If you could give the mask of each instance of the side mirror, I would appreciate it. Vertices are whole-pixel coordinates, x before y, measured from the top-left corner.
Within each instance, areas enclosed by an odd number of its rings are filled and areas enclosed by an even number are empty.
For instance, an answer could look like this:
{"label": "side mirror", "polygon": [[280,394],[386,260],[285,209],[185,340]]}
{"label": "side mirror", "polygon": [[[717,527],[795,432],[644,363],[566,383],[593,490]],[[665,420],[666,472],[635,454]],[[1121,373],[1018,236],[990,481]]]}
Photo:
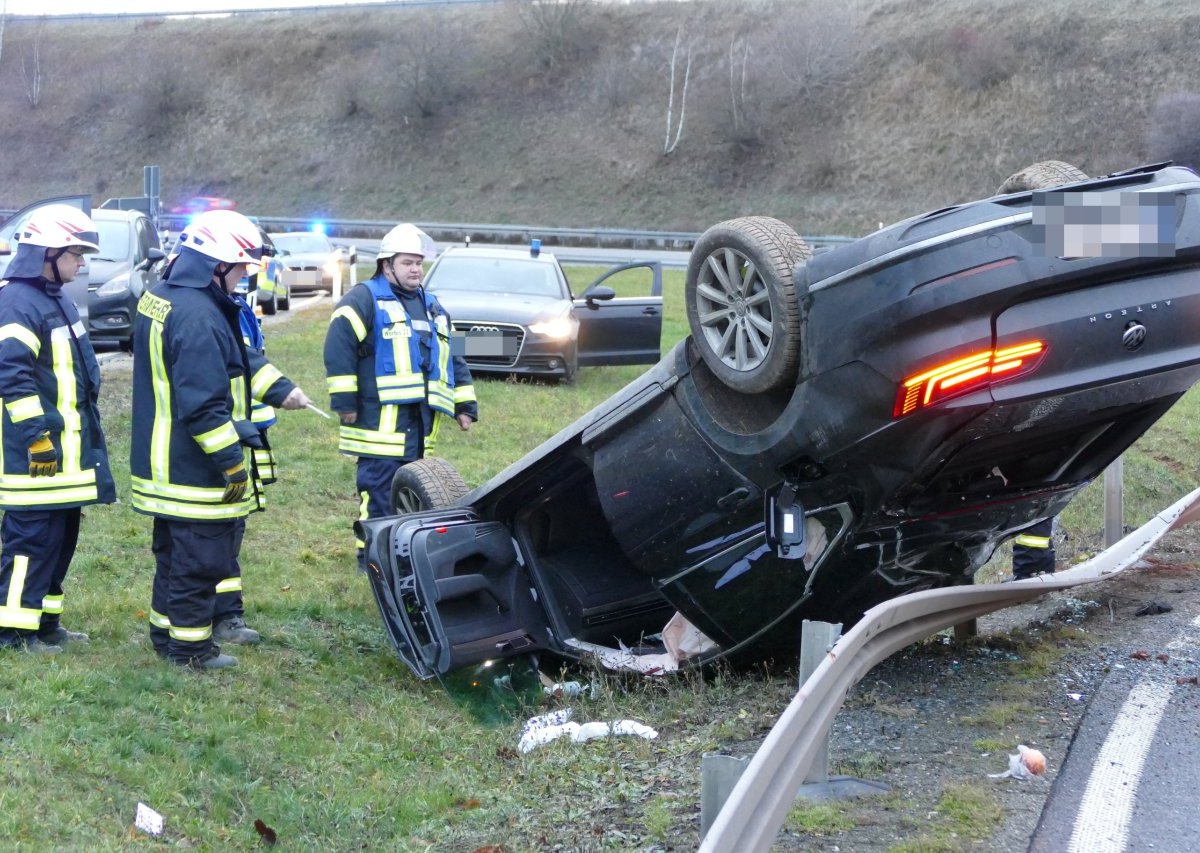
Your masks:
{"label": "side mirror", "polygon": [[166,254],[162,249],[151,247],[148,251],[146,258],[137,265],[137,270],[144,271],[151,269],[152,267],[166,258]]}
{"label": "side mirror", "polygon": [[615,291],[611,287],[603,285],[599,285],[591,288],[582,295],[589,308],[596,308],[595,301],[608,301],[615,297]]}

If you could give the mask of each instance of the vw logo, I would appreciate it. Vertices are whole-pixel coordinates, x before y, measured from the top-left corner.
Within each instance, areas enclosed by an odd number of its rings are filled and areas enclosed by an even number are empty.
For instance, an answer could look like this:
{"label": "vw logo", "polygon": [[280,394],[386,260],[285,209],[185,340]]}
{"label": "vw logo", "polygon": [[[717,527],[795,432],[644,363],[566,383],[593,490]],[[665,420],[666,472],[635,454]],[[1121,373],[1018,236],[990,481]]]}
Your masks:
{"label": "vw logo", "polygon": [[1147,330],[1145,326],[1140,323],[1132,320],[1126,327],[1122,336],[1122,344],[1127,350],[1134,351],[1140,348],[1144,342],[1147,334]]}

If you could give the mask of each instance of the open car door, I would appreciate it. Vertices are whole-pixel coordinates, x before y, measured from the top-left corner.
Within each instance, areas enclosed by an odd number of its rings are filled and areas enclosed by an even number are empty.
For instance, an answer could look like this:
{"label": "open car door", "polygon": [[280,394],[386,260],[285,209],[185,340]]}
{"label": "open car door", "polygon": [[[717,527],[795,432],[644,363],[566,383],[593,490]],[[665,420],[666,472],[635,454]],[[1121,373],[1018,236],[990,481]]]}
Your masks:
{"label": "open car door", "polygon": [[365,544],[366,570],[388,634],[399,655],[419,678],[426,679],[468,666],[548,648],[549,636],[547,620],[536,597],[523,562],[508,529],[501,523],[480,521],[472,511],[456,508],[365,520],[355,524],[359,537]]}
{"label": "open car door", "polygon": [[[575,311],[580,324],[578,339],[578,365],[584,366],[655,364],[659,361],[663,311],[661,262],[642,261],[622,264],[610,269],[590,284],[580,297],[574,299]],[[621,275],[644,267],[652,273],[648,295],[635,295],[645,290],[644,275]],[[621,279],[616,289],[602,283],[619,275]]]}

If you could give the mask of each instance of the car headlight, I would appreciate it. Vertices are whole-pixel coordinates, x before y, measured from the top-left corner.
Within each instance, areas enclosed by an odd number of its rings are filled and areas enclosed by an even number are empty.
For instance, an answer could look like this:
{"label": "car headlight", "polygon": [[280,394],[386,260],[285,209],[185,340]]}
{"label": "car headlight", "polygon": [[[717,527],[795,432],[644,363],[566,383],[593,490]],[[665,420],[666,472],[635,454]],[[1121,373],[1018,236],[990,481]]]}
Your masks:
{"label": "car headlight", "polygon": [[564,340],[570,338],[575,333],[576,322],[569,316],[561,316],[551,319],[533,323],[529,327],[531,332],[556,340]]}
{"label": "car headlight", "polygon": [[114,296],[130,291],[130,276],[127,274],[114,277],[102,285],[95,291],[97,296]]}

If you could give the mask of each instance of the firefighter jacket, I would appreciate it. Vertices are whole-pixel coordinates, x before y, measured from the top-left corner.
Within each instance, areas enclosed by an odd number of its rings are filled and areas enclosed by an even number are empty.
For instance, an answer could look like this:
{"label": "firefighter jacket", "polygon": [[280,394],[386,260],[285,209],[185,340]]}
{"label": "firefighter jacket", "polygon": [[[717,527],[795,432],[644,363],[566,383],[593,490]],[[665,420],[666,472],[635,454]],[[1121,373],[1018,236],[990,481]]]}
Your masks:
{"label": "firefighter jacket", "polygon": [[[3,398],[0,432],[3,459],[0,468],[0,510],[46,510],[72,508],[94,503],[114,503],[116,496],[98,409],[100,377],[96,356],[73,301],[63,293],[60,285],[40,277],[45,250],[31,245],[20,247],[9,269],[16,274],[0,287],[0,392]],[[28,448],[44,433],[48,433],[60,460],[56,476],[29,476]],[[22,255],[37,255],[36,272],[26,277],[35,265]]]}
{"label": "firefighter jacket", "polygon": [[340,426],[339,451],[356,456],[396,458],[409,462],[433,447],[439,424],[437,413],[453,417],[462,414],[478,419],[478,408],[471,375],[462,357],[451,352],[450,318],[435,297],[421,289],[414,295],[401,299],[381,274],[352,288],[337,304],[326,335],[324,357],[332,409],[357,412],[357,422]]}
{"label": "firefighter jacket", "polygon": [[[258,430],[249,422],[252,373],[239,326],[237,304],[211,281],[216,262],[185,246],[170,267],[165,281],[143,294],[138,304],[134,330],[133,413],[130,460],[132,501],[135,511],[162,518],[189,521],[229,521],[246,515],[257,507],[260,488],[249,449],[260,444]],[[226,471],[244,463],[251,483],[241,501],[223,504]]]}

